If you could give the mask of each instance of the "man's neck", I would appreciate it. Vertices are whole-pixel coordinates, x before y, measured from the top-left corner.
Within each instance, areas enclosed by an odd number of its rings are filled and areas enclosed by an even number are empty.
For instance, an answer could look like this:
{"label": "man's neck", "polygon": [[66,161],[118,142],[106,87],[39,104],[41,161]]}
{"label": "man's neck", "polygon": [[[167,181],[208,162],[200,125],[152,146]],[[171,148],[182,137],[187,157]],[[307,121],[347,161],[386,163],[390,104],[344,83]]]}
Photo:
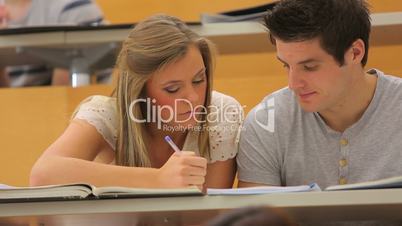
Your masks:
{"label": "man's neck", "polygon": [[373,99],[376,88],[377,80],[377,76],[376,76],[362,72],[362,76],[357,76],[357,78],[351,87],[346,95],[334,106],[332,108],[321,111],[319,113],[329,127],[336,131],[340,132],[344,132],[348,128],[358,121],[362,116],[366,110]]}

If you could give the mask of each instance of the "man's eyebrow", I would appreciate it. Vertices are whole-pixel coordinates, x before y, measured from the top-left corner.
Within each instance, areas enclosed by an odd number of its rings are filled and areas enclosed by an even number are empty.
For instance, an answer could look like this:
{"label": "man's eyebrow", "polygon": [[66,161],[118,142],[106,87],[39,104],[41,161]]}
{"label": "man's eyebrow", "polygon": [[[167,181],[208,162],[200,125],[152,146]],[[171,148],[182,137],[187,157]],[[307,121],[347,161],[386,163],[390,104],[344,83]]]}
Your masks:
{"label": "man's eyebrow", "polygon": [[[320,61],[312,58],[311,58],[309,59],[308,59],[298,62],[298,64],[304,64],[314,62],[318,62]],[[278,56],[277,55],[277,59],[283,63],[287,65],[287,63]]]}
{"label": "man's eyebrow", "polygon": [[310,59],[304,60],[298,63],[299,64],[304,64],[314,62],[320,62],[318,60],[311,58]]}
{"label": "man's eyebrow", "polygon": [[282,62],[282,63],[287,65],[287,63],[278,56],[276,56],[277,59]]}

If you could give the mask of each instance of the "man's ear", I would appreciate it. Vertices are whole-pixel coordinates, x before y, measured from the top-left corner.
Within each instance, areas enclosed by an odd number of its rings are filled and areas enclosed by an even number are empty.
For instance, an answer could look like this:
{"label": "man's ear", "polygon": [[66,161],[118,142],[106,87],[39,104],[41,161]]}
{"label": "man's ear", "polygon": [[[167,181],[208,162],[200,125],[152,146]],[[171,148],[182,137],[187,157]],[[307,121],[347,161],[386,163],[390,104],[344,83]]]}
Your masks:
{"label": "man's ear", "polygon": [[346,55],[345,57],[346,61],[348,61],[347,63],[357,64],[361,64],[363,57],[364,59],[365,51],[365,45],[363,41],[364,40],[358,39],[356,41],[352,43],[351,47],[349,49],[345,54]]}

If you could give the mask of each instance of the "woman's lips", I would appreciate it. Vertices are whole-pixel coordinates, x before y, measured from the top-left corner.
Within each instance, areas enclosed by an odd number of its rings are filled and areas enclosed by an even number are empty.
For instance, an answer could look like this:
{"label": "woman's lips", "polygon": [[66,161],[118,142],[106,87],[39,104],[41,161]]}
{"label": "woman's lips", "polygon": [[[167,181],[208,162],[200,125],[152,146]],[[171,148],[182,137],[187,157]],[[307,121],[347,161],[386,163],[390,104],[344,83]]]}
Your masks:
{"label": "woman's lips", "polygon": [[181,113],[178,115],[186,115],[194,113],[192,111],[188,111],[188,112]]}

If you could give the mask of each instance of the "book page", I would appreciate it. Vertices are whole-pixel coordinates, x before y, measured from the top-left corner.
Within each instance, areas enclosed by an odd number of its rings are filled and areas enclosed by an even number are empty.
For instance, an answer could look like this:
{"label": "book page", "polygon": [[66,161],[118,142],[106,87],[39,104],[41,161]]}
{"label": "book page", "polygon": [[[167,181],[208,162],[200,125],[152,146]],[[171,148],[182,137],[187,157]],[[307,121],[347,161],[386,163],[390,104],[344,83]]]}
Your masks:
{"label": "book page", "polygon": [[208,189],[207,192],[208,195],[243,195],[264,194],[278,193],[299,192],[321,191],[320,187],[315,183],[309,185],[293,186],[267,186],[251,187],[243,188],[221,189]]}
{"label": "book page", "polygon": [[326,191],[347,190],[368,189],[374,189],[395,188],[402,188],[402,176],[397,176],[399,177],[393,177],[379,180],[364,182],[351,184],[330,186],[325,189]]}
{"label": "book page", "polygon": [[0,202],[13,201],[18,201],[41,200],[53,200],[76,199],[80,199],[88,197],[92,192],[91,186],[87,184],[65,184],[61,185],[36,186],[32,187],[14,187],[7,185],[0,185]]}

